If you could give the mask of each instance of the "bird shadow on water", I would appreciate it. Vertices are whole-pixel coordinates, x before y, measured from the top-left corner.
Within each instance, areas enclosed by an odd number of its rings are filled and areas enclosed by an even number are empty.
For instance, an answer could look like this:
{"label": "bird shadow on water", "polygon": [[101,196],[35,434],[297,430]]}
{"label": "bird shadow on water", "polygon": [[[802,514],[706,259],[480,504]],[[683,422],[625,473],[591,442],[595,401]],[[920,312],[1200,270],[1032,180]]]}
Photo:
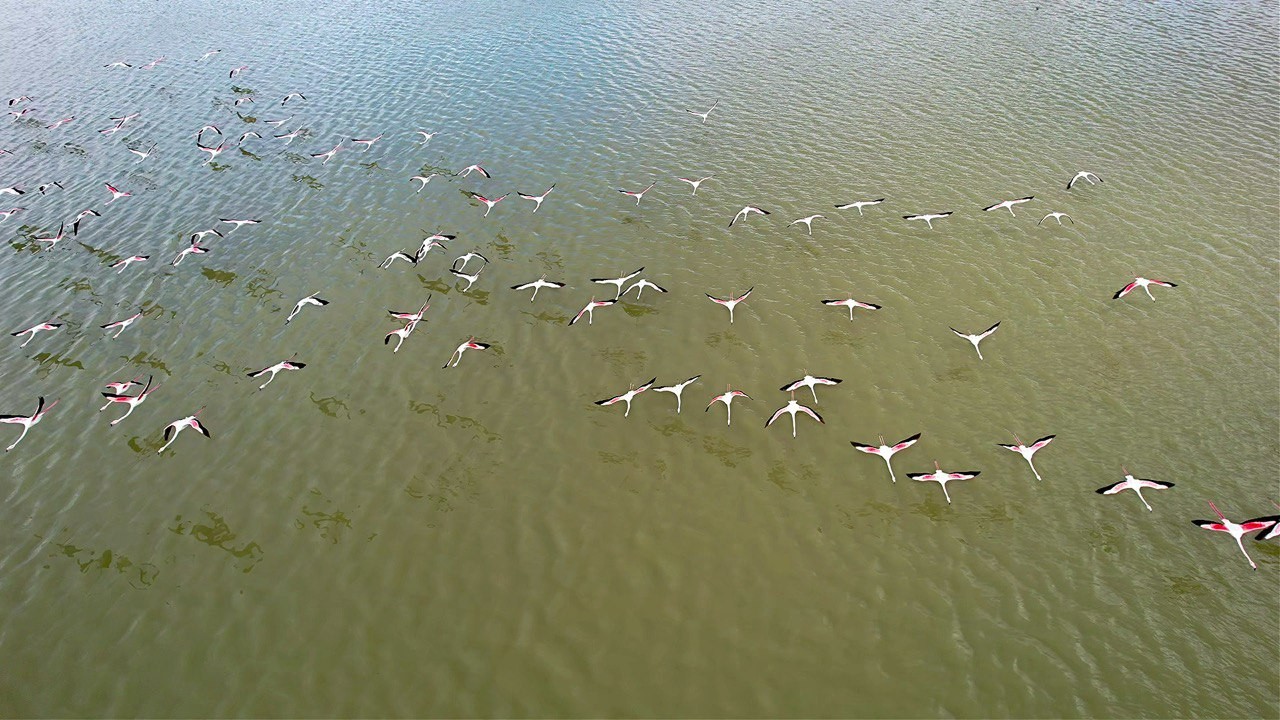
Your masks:
{"label": "bird shadow on water", "polygon": [[311,500],[316,506],[304,504],[300,511],[303,517],[295,520],[295,527],[300,530],[310,527],[318,531],[321,538],[332,544],[338,544],[342,538],[343,529],[352,530],[352,524],[350,519],[341,509],[334,507],[333,501],[318,490],[314,488],[310,490]]}
{"label": "bird shadow on water", "polygon": [[331,397],[317,398],[315,393],[310,393],[310,400],[317,408],[321,412],[325,415],[332,418],[339,418],[339,412],[347,419],[351,418],[350,412],[348,406],[341,400],[335,397]]}
{"label": "bird shadow on water", "polygon": [[428,280],[422,275],[418,273],[417,277],[422,287],[435,293],[446,294],[446,295],[452,291],[453,287],[451,284],[441,279]]}
{"label": "bird shadow on water", "polygon": [[718,347],[722,344],[734,346],[742,348],[749,348],[748,344],[731,331],[717,333],[713,333],[707,336],[705,343],[710,347]]}
{"label": "bird shadow on water", "polygon": [[310,175],[302,174],[292,174],[291,178],[294,183],[305,185],[312,190],[322,190],[325,186],[316,178]]}
{"label": "bird shadow on water", "polygon": [[658,309],[650,306],[630,304],[622,304],[622,308],[626,314],[632,317],[642,317],[659,313]]}
{"label": "bird shadow on water", "polygon": [[769,470],[765,476],[768,481],[784,491],[794,493],[800,493],[801,489],[798,483],[815,481],[819,476],[816,466],[810,463],[788,464],[777,461]]}
{"label": "bird shadow on water", "polygon": [[37,371],[37,376],[43,379],[49,375],[55,367],[64,367],[81,370],[85,369],[82,363],[78,360],[47,352],[43,352],[35,355],[31,358],[40,366]]}
{"label": "bird shadow on water", "polygon": [[[476,437],[490,443],[501,439],[500,435],[489,430],[481,423],[473,418],[449,413],[441,410],[439,405],[410,400],[408,406],[410,410],[420,415],[430,415],[435,418],[438,427],[464,429],[473,431]],[[442,401],[444,396],[438,396],[438,401]]]}
{"label": "bird shadow on water", "polygon": [[144,366],[152,370],[162,372],[171,377],[172,373],[164,362],[149,353],[144,351],[141,351],[132,356],[120,356],[120,359],[134,365]]}
{"label": "bird shadow on water", "polygon": [[528,311],[521,311],[523,314],[545,323],[556,324],[567,324],[570,318],[566,315],[559,315],[551,312],[545,311],[537,313],[533,313]]}
{"label": "bird shadow on water", "polygon": [[[648,363],[647,354],[641,351],[633,351],[621,348],[603,348],[594,353],[605,363],[616,369],[622,370],[625,374],[632,375],[639,373]],[[645,378],[638,378],[638,382],[643,382]]]}
{"label": "bird shadow on water", "polygon": [[404,490],[407,495],[416,500],[427,499],[432,510],[443,513],[450,512],[458,508],[459,503],[474,503],[480,496],[475,470],[466,464],[465,459],[452,463],[433,477],[427,473],[416,473]]}
{"label": "bird shadow on water", "polygon": [[87,278],[73,278],[68,276],[63,278],[57,283],[56,288],[67,290],[79,294],[87,293],[90,301],[97,305],[103,304],[100,299],[100,295],[95,292],[93,287]]}
{"label": "bird shadow on water", "polygon": [[944,373],[935,376],[935,380],[939,382],[950,381],[967,381],[972,380],[975,374],[974,367],[967,365],[959,365]]}
{"label": "bird shadow on water", "polygon": [[[69,542],[54,542],[57,551],[51,557],[66,557],[71,559],[78,567],[82,575],[93,571],[99,573],[110,570],[127,577],[130,585],[136,589],[151,587],[159,573],[158,567],[150,562],[137,563],[128,557],[110,549],[96,550],[79,547]],[[50,565],[45,565],[44,569],[49,569]],[[42,536],[36,535],[37,538],[43,540]]]}
{"label": "bird shadow on water", "polygon": [[271,287],[277,282],[277,278],[268,271],[264,269],[259,269],[253,278],[246,282],[246,295],[260,300],[264,300],[273,295],[279,298],[283,298],[284,293]]}
{"label": "bird shadow on water", "polygon": [[868,501],[857,508],[851,509],[837,505],[836,510],[840,517],[841,525],[850,530],[855,530],[871,521],[876,521],[885,526],[895,525],[900,522],[903,511],[902,507],[876,501]]}
{"label": "bird shadow on water", "polygon": [[237,274],[229,271],[222,271],[211,268],[203,267],[200,272],[202,276],[223,287],[227,287],[237,279]]}
{"label": "bird shadow on water", "polygon": [[197,520],[183,520],[182,514],[176,516],[172,527],[166,528],[178,536],[188,536],[200,542],[223,551],[235,558],[235,567],[244,573],[251,572],[263,558],[263,550],[258,543],[251,541],[237,547],[232,542],[238,537],[230,528],[222,516],[206,509],[201,509],[208,520],[207,524]]}

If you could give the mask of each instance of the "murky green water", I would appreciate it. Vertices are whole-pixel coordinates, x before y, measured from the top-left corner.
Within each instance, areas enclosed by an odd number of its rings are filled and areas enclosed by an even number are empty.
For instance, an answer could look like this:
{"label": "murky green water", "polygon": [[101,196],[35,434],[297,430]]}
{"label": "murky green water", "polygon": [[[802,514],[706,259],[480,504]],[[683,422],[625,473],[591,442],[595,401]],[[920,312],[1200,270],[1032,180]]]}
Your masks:
{"label": "murky green water", "polygon": [[[1280,547],[1245,541],[1260,570],[1252,572],[1229,538],[1194,528],[1213,501],[1235,520],[1274,512],[1279,444],[1277,9],[1275,3],[1064,8],[1028,5],[457,3],[348,4],[30,3],[0,3],[0,86],[7,97],[34,95],[27,117],[0,119],[0,184],[33,191],[3,202],[28,209],[0,223],[4,330],[60,318],[62,330],[0,343],[0,413],[31,413],[38,395],[62,401],[0,464],[0,713],[9,716],[604,716],[1099,717],[1280,716]],[[670,291],[598,310],[591,325],[566,323],[602,286],[588,282],[637,269]],[[845,380],[818,392],[824,423],[763,423],[787,398],[777,388],[807,372]],[[103,383],[152,374],[160,389],[117,428],[100,408]],[[592,404],[656,376],[662,385],[700,374],[676,415],[671,395],[643,393],[630,411]],[[848,444],[919,433],[921,443],[893,459],[899,482]],[[189,235],[227,217],[263,220],[206,242],[211,251],[168,266]],[[1177,486],[1138,499],[1092,492],[1121,478],[1121,467]],[[415,266],[376,264],[435,230],[459,237]],[[386,310],[414,310],[432,295],[426,320],[394,355],[381,339],[397,326]],[[1035,458],[1044,483],[1000,447],[1016,434],[1058,438]],[[983,474],[942,491],[904,478],[934,462]],[[469,293],[447,272],[450,259],[475,249],[492,261]],[[89,207],[102,212],[53,249],[35,254],[32,242]],[[205,123],[219,124],[232,147],[208,166],[190,137]],[[164,424],[200,409],[211,439],[187,430],[160,456]],[[261,390],[245,374],[294,355],[308,365]],[[1174,280],[1179,287],[1114,301],[1111,295],[1136,275]],[[492,179],[438,177],[418,194],[410,175],[480,163]],[[488,215],[465,194],[537,193],[556,183],[541,210],[512,194]],[[722,408],[701,409],[728,384],[747,393],[726,427]],[[974,332],[998,321],[981,360],[948,326]],[[449,352],[471,335],[493,345],[442,371]],[[570,287],[529,296],[507,288],[543,274]],[[819,302],[849,295],[884,307],[854,315]],[[146,316],[113,341],[98,326],[141,309]],[[295,301],[314,291],[332,303],[282,323]],[[734,316],[706,301],[755,288]],[[1030,194],[1015,216],[980,208]],[[949,211],[931,231],[901,215]],[[1095,171],[1105,182],[1065,189],[1076,170]],[[746,203],[774,213],[726,227]],[[133,253],[152,257],[117,274],[106,266]],[[885,197],[862,215],[833,204]],[[714,175],[695,195],[675,178]],[[1050,210],[1069,212],[1075,224],[1037,223]],[[787,222],[818,212],[811,236]],[[107,206],[106,182],[134,194]],[[658,182],[639,205],[621,193]],[[110,117],[141,114],[112,136]],[[308,156],[344,144],[327,165]],[[307,128],[291,145],[268,135]],[[367,152],[348,141],[383,135]],[[144,162],[125,151],[157,146]]]}

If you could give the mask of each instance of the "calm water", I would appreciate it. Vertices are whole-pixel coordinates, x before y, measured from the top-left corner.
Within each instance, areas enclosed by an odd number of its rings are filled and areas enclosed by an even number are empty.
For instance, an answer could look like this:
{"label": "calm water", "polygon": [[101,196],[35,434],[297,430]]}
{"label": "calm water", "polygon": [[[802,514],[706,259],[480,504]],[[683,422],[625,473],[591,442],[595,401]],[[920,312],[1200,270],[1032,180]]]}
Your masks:
{"label": "calm water", "polygon": [[[0,120],[0,186],[62,182],[66,189],[3,200],[29,209],[0,223],[4,331],[59,317],[63,330],[0,343],[0,412],[29,413],[38,395],[62,401],[0,464],[0,713],[9,716],[1280,716],[1280,547],[1248,541],[1254,573],[1229,538],[1194,528],[1212,500],[1235,520],[1274,512],[1280,444],[1277,8],[1275,3],[1054,8],[1026,4],[524,3],[20,3],[1,1],[4,97],[35,95],[31,116]],[[593,325],[564,325],[599,287],[587,281],[637,269],[671,291],[598,311]],[[762,426],[804,370],[845,380],[818,393],[825,424]],[[104,382],[154,374],[160,389],[117,428],[97,411]],[[308,129],[294,142],[250,139],[206,167],[190,136],[208,122],[228,134]],[[671,395],[642,394],[630,412],[591,404],[654,377],[667,384],[698,374],[677,416]],[[263,219],[207,243],[212,252],[168,266],[189,235],[225,216]],[[894,459],[900,482],[848,444],[921,433],[922,442]],[[429,315],[396,355],[380,341],[395,325],[385,310],[414,310],[431,294]],[[459,237],[415,267],[376,265],[436,229]],[[1121,468],[1178,485],[1139,499],[1092,492],[1121,478]],[[998,446],[1013,434],[1058,438],[1036,458],[1044,483]],[[949,490],[904,479],[937,461],[983,474]],[[493,261],[470,293],[461,293],[447,262],[471,249]],[[540,212],[513,194],[488,215],[463,193],[535,192],[557,183]],[[202,407],[211,440],[187,431],[161,456],[163,426]],[[31,244],[86,207],[103,212],[50,252]],[[294,355],[308,366],[259,391],[245,373]],[[1136,275],[1174,280],[1179,288],[1112,301],[1111,294]],[[436,178],[419,194],[409,175],[477,163],[494,177]],[[752,395],[735,403],[733,426],[703,406],[728,383]],[[974,332],[999,320],[981,361],[947,326]],[[734,322],[705,298],[755,286]],[[494,346],[445,371],[440,364],[470,334]],[[506,289],[544,274],[570,287],[529,297]],[[855,316],[817,301],[850,295],[885,307]],[[143,307],[147,315],[114,341],[97,327]],[[282,324],[295,300],[315,291],[332,303]],[[307,155],[381,133],[367,153],[349,144],[325,165]],[[728,229],[728,219],[748,202],[774,212]],[[980,207],[1034,193],[1015,218]],[[931,231],[900,215],[954,210]],[[152,258],[117,275],[107,264],[136,252]],[[862,216],[833,204],[886,197]],[[1075,225],[1036,224],[1050,209],[1069,212]],[[714,175],[695,196],[675,177]],[[640,206],[617,192],[656,182]],[[1081,168],[1105,183],[1064,188]],[[788,221],[821,212],[811,237]],[[106,207],[105,181],[133,194]],[[108,117],[141,114],[114,136]],[[720,103],[705,125],[686,112]],[[142,164],[124,149],[157,146]],[[420,146],[415,129],[441,132]]]}

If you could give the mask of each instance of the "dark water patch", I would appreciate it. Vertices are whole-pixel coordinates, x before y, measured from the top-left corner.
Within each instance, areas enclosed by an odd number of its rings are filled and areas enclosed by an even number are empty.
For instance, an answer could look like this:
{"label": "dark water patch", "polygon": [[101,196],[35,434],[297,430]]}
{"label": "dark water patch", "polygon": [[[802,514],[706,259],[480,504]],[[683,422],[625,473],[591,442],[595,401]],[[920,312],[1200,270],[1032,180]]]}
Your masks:
{"label": "dark water patch", "polygon": [[[58,549],[51,557],[63,557],[71,559],[79,569],[81,574],[93,573],[98,574],[110,571],[126,577],[130,586],[136,589],[146,589],[153,585],[159,573],[158,566],[149,562],[136,562],[127,556],[109,549],[96,550],[77,546],[70,542],[55,542],[54,546]],[[49,569],[50,565],[44,565],[44,569]]]}
{"label": "dark water patch", "polygon": [[173,526],[166,529],[177,535],[190,537],[199,542],[227,553],[234,559],[234,566],[244,573],[250,573],[262,559],[264,554],[263,550],[259,544],[251,541],[236,546],[237,534],[232,531],[223,517],[212,511],[201,509],[208,521],[194,520],[184,520],[182,515],[176,515]]}
{"label": "dark water patch", "polygon": [[227,288],[237,277],[236,273],[229,271],[222,271],[206,267],[200,270],[201,275],[215,283]]}
{"label": "dark water patch", "polygon": [[310,175],[304,175],[294,174],[290,177],[294,183],[305,185],[313,190],[320,190],[324,188],[324,184],[322,183],[315,177]]}
{"label": "dark water patch", "polygon": [[349,420],[351,416],[348,406],[344,402],[336,397],[327,397],[317,398],[315,393],[310,393],[310,399],[320,412],[331,418],[344,417]]}
{"label": "dark water patch", "polygon": [[63,367],[80,370],[86,369],[79,360],[48,352],[42,352],[31,357],[41,367],[37,372],[37,376],[42,378],[47,377],[52,370],[56,367]]}
{"label": "dark water patch", "polygon": [[166,364],[158,358],[144,351],[141,351],[132,356],[121,356],[121,359],[132,364],[146,367],[151,370],[165,373],[167,375],[173,375]]}
{"label": "dark water patch", "polygon": [[[484,425],[474,418],[450,413],[441,410],[439,405],[410,400],[408,404],[409,409],[418,415],[430,415],[435,418],[438,427],[447,428],[459,428],[473,431],[476,437],[490,443],[501,440],[501,436],[487,429]],[[440,400],[444,400],[441,395]]]}
{"label": "dark water patch", "polygon": [[317,489],[310,489],[310,501],[301,508],[302,518],[295,519],[295,527],[301,530],[309,527],[318,531],[321,538],[333,544],[338,544],[344,535],[343,530],[352,530],[352,524],[350,518],[327,497]]}

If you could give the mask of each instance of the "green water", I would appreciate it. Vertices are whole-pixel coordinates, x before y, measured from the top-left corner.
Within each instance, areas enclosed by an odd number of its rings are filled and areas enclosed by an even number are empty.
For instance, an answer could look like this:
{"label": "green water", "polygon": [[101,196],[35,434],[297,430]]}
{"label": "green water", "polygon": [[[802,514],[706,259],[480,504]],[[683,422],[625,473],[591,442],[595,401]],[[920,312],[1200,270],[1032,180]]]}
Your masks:
{"label": "green water", "polygon": [[[34,95],[25,118],[0,117],[0,183],[32,191],[0,202],[28,209],[0,223],[5,330],[59,318],[62,330],[0,343],[0,413],[28,414],[39,396],[62,400],[0,464],[0,715],[13,716],[1280,717],[1280,547],[1246,540],[1256,573],[1228,537],[1193,527],[1213,502],[1235,521],[1275,512],[1280,444],[1278,11],[1275,3],[1090,7],[822,3],[790,4],[413,3],[385,4],[0,3],[3,96]],[[590,283],[638,269],[667,290],[597,310],[592,324],[565,325],[591,296],[611,298],[613,286]],[[776,389],[808,372],[844,381],[797,398],[825,418],[763,425],[788,397]],[[98,414],[105,382],[153,375],[160,388],[118,427],[119,407]],[[655,377],[667,385],[695,375],[677,415],[672,395],[642,393],[630,409],[592,404]],[[193,234],[222,218],[263,220],[205,241],[211,252],[167,265]],[[848,443],[923,437],[893,460],[899,481]],[[458,236],[415,266],[377,264],[436,231]],[[1175,488],[1103,498],[1093,490],[1123,479],[1121,467]],[[204,124],[219,124],[231,149],[206,166],[191,137]],[[940,488],[906,479],[934,462],[981,476]],[[469,292],[447,267],[471,249],[492,261]],[[427,318],[394,354],[382,338],[431,295]],[[50,251],[32,244],[87,207],[102,212]],[[1043,483],[1011,452],[1013,437],[1058,436],[1035,458]],[[199,410],[211,438],[187,430],[161,455],[163,426]],[[307,368],[281,374],[264,390],[244,375],[295,355]],[[493,177],[435,177],[420,193],[409,176],[478,163]],[[1137,275],[1178,283],[1118,300],[1111,295]],[[999,320],[981,360],[948,326],[974,333]],[[470,335],[493,346],[444,371],[445,358]],[[752,288],[732,323],[703,293],[723,297]],[[722,406],[702,411],[728,385],[743,391],[727,427]],[[114,340],[97,327],[143,308],[146,315]],[[529,295],[507,289],[543,275],[568,287]],[[851,296],[884,308],[849,314],[819,301]],[[331,302],[283,324],[295,301],[313,292]],[[556,183],[539,212],[518,196]],[[1013,216],[981,207],[1032,194]],[[930,230],[902,215],[951,211]],[[117,274],[108,264],[135,253],[152,257]],[[488,215],[467,193],[507,197]],[[747,203],[772,211],[727,227]],[[833,205],[885,197],[862,215]],[[1068,212],[1075,224],[1037,223],[1050,210]],[[713,175],[694,195],[676,178]],[[1065,189],[1079,169],[1104,180]],[[106,206],[108,182],[134,195]],[[818,212],[812,235],[787,223]],[[621,193],[657,183],[639,205]],[[137,111],[119,134],[97,132]],[[348,141],[384,135],[366,152]],[[309,155],[344,146],[326,165]],[[291,144],[269,136],[306,128]],[[157,146],[144,162],[125,151]]]}

